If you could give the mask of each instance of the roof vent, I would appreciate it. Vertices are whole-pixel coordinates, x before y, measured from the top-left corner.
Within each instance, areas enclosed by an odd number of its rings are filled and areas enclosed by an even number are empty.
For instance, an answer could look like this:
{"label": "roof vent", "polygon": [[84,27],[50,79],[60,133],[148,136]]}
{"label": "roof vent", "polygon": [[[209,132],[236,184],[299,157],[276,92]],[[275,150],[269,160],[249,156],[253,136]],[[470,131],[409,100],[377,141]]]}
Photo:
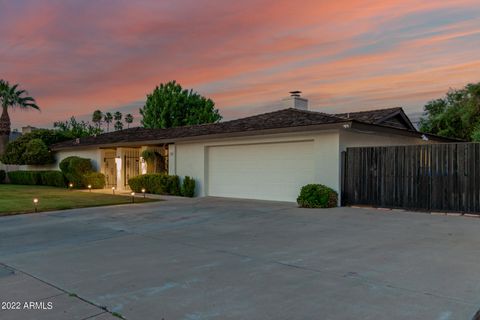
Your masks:
{"label": "roof vent", "polygon": [[301,97],[301,91],[296,90],[294,91],[290,91],[290,96],[287,98],[283,99],[283,102],[286,108],[293,108],[303,110],[308,110],[308,100],[304,98]]}

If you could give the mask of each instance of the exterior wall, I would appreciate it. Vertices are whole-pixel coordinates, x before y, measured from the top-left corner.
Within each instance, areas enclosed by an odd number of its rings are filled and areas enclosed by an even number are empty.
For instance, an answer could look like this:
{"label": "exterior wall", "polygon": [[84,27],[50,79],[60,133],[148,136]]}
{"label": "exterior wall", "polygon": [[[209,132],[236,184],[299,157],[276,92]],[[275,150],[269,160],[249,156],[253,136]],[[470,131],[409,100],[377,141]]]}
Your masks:
{"label": "exterior wall", "polygon": [[219,146],[242,144],[265,143],[276,143],[312,140],[314,144],[315,174],[312,178],[311,183],[321,183],[329,186],[336,190],[339,190],[340,161],[339,142],[339,135],[338,131],[329,131],[331,132],[314,133],[295,133],[287,135],[267,135],[249,138],[235,138],[206,141],[202,141],[193,143],[178,143],[170,151],[174,150],[174,161],[170,162],[171,174],[176,174],[181,177],[190,176],[196,180],[196,196],[207,196],[208,158],[208,147]]}
{"label": "exterior wall", "polygon": [[68,150],[60,151],[56,152],[56,162],[52,170],[59,170],[59,163],[64,159],[71,156],[76,156],[84,158],[92,159],[92,165],[96,171],[100,171],[102,162],[102,157],[100,148],[94,148],[92,149],[80,149]]}
{"label": "exterior wall", "polygon": [[420,138],[396,135],[376,133],[363,133],[358,131],[348,130],[341,130],[340,133],[340,151],[346,151],[346,147],[357,147],[380,146],[409,145],[416,144],[421,144],[436,143],[431,141],[425,141]]}

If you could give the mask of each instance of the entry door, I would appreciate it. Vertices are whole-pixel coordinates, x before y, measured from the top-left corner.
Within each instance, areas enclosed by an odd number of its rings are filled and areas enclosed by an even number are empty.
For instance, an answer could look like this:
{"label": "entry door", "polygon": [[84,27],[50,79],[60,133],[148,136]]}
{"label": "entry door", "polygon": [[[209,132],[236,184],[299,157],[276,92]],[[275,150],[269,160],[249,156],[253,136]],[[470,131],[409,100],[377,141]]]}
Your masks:
{"label": "entry door", "polygon": [[218,146],[208,148],[207,187],[207,195],[214,196],[283,201],[295,201],[302,185],[314,182],[313,141],[304,141],[300,142],[291,142]]}

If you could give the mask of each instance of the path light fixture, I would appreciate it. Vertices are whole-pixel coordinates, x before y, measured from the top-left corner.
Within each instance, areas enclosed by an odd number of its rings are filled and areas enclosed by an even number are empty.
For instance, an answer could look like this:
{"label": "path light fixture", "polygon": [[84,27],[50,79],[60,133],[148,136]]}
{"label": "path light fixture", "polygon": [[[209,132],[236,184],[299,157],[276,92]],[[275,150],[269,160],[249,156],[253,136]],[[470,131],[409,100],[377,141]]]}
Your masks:
{"label": "path light fixture", "polygon": [[146,194],[146,189],[145,188],[141,188],[143,189],[141,190],[143,194],[144,199],[146,196],[145,192]]}
{"label": "path light fixture", "polygon": [[132,203],[134,203],[135,196],[135,192],[131,192],[132,199]]}
{"label": "path light fixture", "polygon": [[37,206],[38,208],[38,198],[35,198],[33,199],[34,207],[35,212],[39,211],[38,210]]}
{"label": "path light fixture", "polygon": [[89,184],[88,186],[89,192],[91,192],[92,186]]}
{"label": "path light fixture", "polygon": [[73,187],[73,183],[69,183],[69,188],[71,191]]}
{"label": "path light fixture", "polygon": [[115,195],[115,188],[113,185],[112,190],[113,195]]}

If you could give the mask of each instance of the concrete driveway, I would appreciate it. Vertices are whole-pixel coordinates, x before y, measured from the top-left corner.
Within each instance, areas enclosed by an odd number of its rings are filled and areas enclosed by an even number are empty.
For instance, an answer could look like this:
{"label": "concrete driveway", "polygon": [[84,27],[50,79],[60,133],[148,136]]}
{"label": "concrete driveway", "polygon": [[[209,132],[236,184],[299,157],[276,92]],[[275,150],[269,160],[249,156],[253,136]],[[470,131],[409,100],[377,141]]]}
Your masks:
{"label": "concrete driveway", "polygon": [[[127,319],[357,319],[470,319],[480,306],[480,219],[463,217],[432,216],[427,214],[347,208],[325,210],[297,209],[294,204],[269,202],[205,198],[169,200],[165,202],[74,210],[0,218],[0,301],[22,302],[20,310],[0,310],[0,319],[115,319],[112,312]],[[34,308],[25,308],[23,303],[33,301],[44,302]]]}

